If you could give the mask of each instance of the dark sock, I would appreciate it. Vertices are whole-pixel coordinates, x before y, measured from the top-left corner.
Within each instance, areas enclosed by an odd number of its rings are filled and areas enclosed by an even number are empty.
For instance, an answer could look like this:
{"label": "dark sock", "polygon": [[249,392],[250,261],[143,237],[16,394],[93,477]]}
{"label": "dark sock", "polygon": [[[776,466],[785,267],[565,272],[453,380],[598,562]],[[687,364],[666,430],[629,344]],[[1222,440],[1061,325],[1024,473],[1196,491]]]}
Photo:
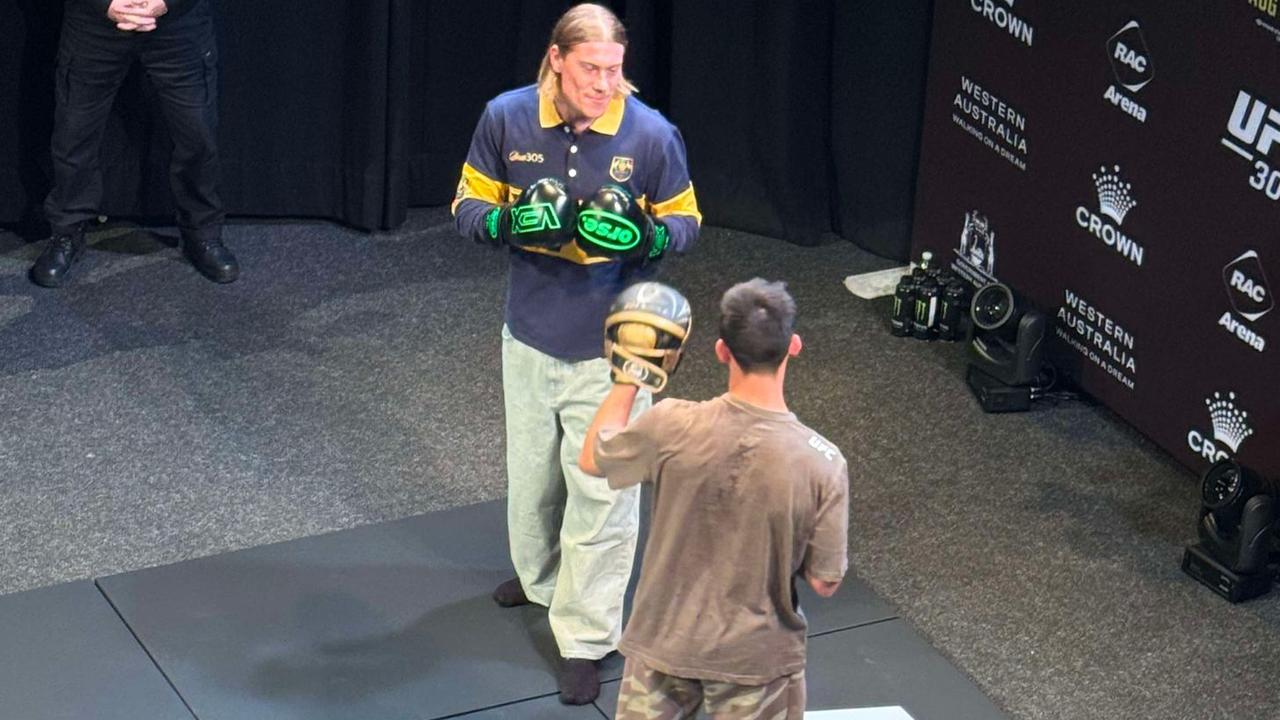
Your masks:
{"label": "dark sock", "polygon": [[599,681],[596,663],[593,659],[564,659],[559,670],[558,681],[561,702],[570,705],[583,705],[591,702],[597,698],[599,693]]}
{"label": "dark sock", "polygon": [[493,592],[492,596],[496,603],[503,607],[513,607],[531,603],[526,595],[518,578],[514,578],[500,584]]}

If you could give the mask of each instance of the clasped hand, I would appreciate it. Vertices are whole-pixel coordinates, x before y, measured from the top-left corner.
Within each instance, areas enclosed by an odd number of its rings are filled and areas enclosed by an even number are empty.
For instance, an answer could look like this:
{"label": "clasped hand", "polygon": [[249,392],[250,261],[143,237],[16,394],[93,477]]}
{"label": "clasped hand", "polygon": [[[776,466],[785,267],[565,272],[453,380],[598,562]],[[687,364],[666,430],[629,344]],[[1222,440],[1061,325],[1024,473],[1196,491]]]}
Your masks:
{"label": "clasped hand", "polygon": [[147,32],[155,30],[157,19],[166,13],[168,9],[165,0],[112,0],[107,13],[108,18],[116,24],[117,29],[122,31]]}

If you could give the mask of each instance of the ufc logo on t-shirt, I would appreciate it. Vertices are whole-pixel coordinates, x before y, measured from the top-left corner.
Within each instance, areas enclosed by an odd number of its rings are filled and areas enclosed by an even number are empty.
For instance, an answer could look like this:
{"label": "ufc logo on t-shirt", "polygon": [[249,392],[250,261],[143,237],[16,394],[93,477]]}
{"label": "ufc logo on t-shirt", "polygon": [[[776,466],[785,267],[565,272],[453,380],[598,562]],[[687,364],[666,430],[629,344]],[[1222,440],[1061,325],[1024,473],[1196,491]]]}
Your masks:
{"label": "ufc logo on t-shirt", "polygon": [[830,461],[835,461],[835,448],[827,443],[816,434],[809,439],[809,446],[821,453]]}

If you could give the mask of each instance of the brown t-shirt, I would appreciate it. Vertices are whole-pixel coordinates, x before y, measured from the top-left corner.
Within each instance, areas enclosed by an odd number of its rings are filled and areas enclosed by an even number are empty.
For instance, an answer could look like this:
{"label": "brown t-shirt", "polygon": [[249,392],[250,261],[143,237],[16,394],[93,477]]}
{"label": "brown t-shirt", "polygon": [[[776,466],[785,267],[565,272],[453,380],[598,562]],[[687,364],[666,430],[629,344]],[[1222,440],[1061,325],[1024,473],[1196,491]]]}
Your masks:
{"label": "brown t-shirt", "polygon": [[645,482],[653,482],[651,527],[633,610],[619,646],[621,651],[668,675],[743,684],[762,684],[804,668],[806,621],[793,595],[792,577],[801,572],[830,582],[842,579],[847,567],[848,482],[846,461],[837,448],[787,413],[761,409],[726,395],[702,403],[667,398],[617,433],[601,432],[594,457],[614,489]]}

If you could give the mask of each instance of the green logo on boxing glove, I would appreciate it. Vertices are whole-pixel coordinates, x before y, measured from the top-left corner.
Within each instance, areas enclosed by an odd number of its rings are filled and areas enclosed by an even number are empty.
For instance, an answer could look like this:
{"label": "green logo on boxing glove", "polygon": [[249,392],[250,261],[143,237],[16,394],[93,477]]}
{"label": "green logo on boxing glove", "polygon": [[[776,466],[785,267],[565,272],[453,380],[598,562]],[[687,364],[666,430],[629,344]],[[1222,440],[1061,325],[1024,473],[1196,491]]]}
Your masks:
{"label": "green logo on boxing glove", "polygon": [[493,207],[485,216],[485,229],[491,240],[499,240],[500,232],[500,222],[502,207]]}
{"label": "green logo on boxing glove", "polygon": [[593,245],[609,251],[622,252],[632,249],[640,242],[641,234],[635,223],[623,216],[603,210],[588,208],[579,212],[577,227],[579,236]]}
{"label": "green logo on boxing glove", "polygon": [[517,205],[511,208],[512,224],[512,233],[517,235],[561,229],[560,219],[551,203],[534,203],[527,205]]}
{"label": "green logo on boxing glove", "polygon": [[655,223],[655,229],[653,241],[648,256],[651,260],[659,257],[663,254],[669,243],[669,236],[667,227],[661,223]]}

